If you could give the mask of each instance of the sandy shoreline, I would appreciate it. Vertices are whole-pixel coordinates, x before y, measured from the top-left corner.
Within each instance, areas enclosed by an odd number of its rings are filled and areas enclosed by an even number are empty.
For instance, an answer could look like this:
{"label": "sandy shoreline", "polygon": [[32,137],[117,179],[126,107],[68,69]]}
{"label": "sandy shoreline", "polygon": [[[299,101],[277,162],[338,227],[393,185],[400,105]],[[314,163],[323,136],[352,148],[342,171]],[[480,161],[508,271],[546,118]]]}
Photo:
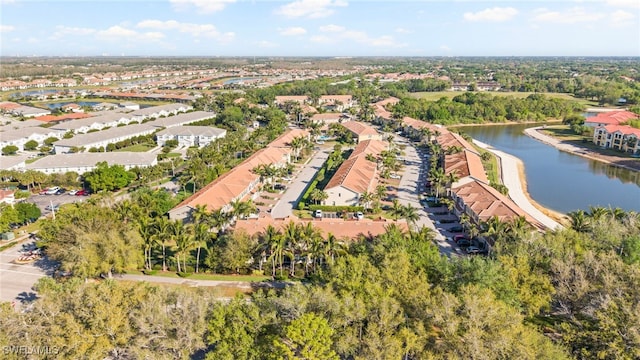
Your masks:
{"label": "sandy shoreline", "polygon": [[[524,130],[525,135],[546,144],[554,147],[559,150],[593,160],[605,163],[613,166],[622,168],[633,171],[640,171],[640,161],[633,161],[626,158],[603,155],[586,148],[571,144],[564,143],[551,136],[544,134],[540,131],[544,127],[532,127]],[[622,161],[631,161],[631,165],[621,164]]]}
{"label": "sandy shoreline", "polygon": [[549,229],[557,229],[562,227],[564,215],[542,206],[532,199],[527,190],[527,185],[524,165],[521,160],[514,156],[498,150],[489,145],[474,139],[474,143],[484,149],[491,152],[499,158],[502,182],[509,190],[509,196],[514,202],[518,206],[525,212]]}

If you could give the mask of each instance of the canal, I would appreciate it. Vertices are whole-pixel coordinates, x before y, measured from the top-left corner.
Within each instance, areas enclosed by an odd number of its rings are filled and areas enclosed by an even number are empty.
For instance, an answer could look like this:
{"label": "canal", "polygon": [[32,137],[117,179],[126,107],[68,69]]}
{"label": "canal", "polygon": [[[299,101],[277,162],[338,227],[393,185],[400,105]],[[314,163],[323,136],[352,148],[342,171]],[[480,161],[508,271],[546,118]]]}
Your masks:
{"label": "canal", "polygon": [[590,206],[615,207],[640,212],[640,172],[636,172],[567,153],[526,136],[523,132],[524,128],[537,126],[532,124],[522,125],[475,126],[460,129],[472,137],[519,158],[524,162],[528,191],[531,197],[541,205],[559,212],[566,213],[580,209],[588,211]]}

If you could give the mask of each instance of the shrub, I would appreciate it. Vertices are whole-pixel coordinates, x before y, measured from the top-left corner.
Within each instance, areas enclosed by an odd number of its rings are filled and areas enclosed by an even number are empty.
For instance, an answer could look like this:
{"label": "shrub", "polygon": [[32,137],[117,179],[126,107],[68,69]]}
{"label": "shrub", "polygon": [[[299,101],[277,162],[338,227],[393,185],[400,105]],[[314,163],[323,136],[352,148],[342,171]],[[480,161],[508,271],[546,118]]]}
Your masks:
{"label": "shrub", "polygon": [[192,275],[192,273],[190,272],[178,272],[177,275],[182,278],[186,278]]}
{"label": "shrub", "polygon": [[145,270],[142,272],[146,275],[156,275],[158,271],[159,270]]}

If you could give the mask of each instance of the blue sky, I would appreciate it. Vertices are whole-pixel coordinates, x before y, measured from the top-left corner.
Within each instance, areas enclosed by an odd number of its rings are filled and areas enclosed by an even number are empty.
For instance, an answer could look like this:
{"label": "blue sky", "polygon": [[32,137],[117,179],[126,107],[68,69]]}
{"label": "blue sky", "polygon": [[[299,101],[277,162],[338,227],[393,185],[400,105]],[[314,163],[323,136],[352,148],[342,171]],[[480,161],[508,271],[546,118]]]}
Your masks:
{"label": "blue sky", "polygon": [[126,56],[640,56],[640,0],[496,1],[492,2],[469,0],[446,1],[424,0],[402,1],[322,0],[271,1],[219,0],[160,0],[66,1],[0,0],[0,47],[2,56],[91,56],[95,55]]}

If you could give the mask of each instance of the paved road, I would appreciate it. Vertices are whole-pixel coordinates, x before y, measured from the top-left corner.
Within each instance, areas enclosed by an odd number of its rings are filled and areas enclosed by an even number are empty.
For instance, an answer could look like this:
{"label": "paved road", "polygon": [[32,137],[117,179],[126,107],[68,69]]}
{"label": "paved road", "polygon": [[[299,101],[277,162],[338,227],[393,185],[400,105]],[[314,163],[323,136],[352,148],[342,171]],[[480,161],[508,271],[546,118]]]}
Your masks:
{"label": "paved road", "polygon": [[331,150],[326,149],[317,151],[310,160],[288,186],[287,190],[283,194],[279,201],[275,205],[272,209],[271,214],[272,218],[285,218],[292,215],[293,208],[303,194],[303,192],[314,176],[320,169],[330,154]]}
{"label": "paved road", "polygon": [[509,196],[520,208],[549,229],[560,229],[562,226],[539,210],[530,202],[523,189],[518,168],[518,164],[521,160],[511,155],[495,149],[489,145],[481,142],[474,139],[474,143],[483,148],[493,153],[501,159],[501,175],[503,183],[509,190]]}
{"label": "paved road", "polygon": [[418,209],[418,213],[420,218],[415,225],[418,228],[427,227],[433,230],[436,235],[436,243],[442,253],[449,257],[457,255],[456,248],[436,227],[429,217],[423,206],[420,204],[419,195],[425,189],[428,167],[428,163],[426,155],[420,155],[412,143],[405,140],[403,138],[397,137],[395,141],[399,144],[406,144],[404,160],[406,160],[405,170],[400,181],[398,188],[398,199],[401,204],[405,205],[409,204]]}
{"label": "paved road", "polygon": [[237,281],[204,280],[200,280],[179,278],[172,278],[160,276],[139,275],[127,274],[115,275],[116,279],[132,281],[142,281],[161,284],[174,284],[195,287],[214,287],[219,286],[240,288],[244,288],[246,289],[258,287],[283,288],[287,285],[293,283],[285,282],[273,282],[269,281],[259,282]]}
{"label": "paved road", "polygon": [[34,242],[31,240],[27,240],[0,253],[0,301],[16,301],[19,303],[24,303],[35,299],[36,295],[32,288],[36,281],[40,278],[52,274],[56,264],[45,259],[38,260],[29,264],[16,264],[12,262],[22,254],[21,251],[30,247],[34,247]]}

